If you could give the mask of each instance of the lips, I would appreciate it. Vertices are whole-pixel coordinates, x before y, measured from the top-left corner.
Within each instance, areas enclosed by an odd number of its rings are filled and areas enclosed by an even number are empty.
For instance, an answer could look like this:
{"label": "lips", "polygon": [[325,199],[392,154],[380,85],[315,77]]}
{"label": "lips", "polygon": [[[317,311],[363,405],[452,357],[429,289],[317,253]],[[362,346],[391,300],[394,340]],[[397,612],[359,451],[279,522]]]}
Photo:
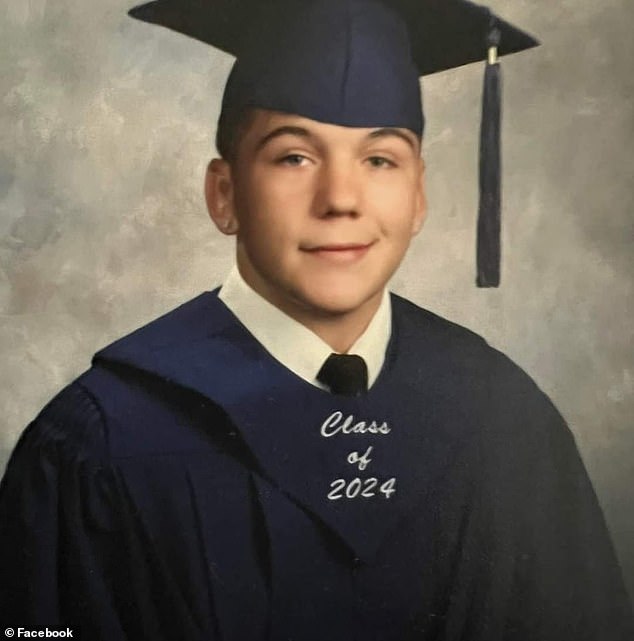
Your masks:
{"label": "lips", "polygon": [[313,257],[334,262],[352,262],[362,259],[375,242],[361,243],[351,242],[353,243],[334,243],[304,247],[302,250]]}

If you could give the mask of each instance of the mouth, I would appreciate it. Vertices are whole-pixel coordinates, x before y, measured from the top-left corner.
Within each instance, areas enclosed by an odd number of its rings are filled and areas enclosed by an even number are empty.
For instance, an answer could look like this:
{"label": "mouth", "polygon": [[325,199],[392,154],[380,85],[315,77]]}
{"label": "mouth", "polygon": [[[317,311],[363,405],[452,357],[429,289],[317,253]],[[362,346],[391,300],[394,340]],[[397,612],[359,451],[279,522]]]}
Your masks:
{"label": "mouth", "polygon": [[318,259],[339,263],[350,263],[355,262],[364,257],[369,250],[375,243],[375,241],[365,243],[334,243],[302,247],[302,251]]}

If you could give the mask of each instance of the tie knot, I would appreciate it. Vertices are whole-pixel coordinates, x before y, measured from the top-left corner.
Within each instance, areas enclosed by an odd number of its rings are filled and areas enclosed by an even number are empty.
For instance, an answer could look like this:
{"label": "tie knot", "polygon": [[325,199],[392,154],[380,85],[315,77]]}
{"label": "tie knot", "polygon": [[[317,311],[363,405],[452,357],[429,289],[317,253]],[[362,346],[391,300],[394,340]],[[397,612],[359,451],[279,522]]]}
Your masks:
{"label": "tie knot", "polygon": [[339,354],[333,353],[326,359],[317,376],[317,380],[327,386],[332,393],[341,395],[352,396],[357,396],[368,390],[368,373],[366,364],[363,358],[357,355]]}

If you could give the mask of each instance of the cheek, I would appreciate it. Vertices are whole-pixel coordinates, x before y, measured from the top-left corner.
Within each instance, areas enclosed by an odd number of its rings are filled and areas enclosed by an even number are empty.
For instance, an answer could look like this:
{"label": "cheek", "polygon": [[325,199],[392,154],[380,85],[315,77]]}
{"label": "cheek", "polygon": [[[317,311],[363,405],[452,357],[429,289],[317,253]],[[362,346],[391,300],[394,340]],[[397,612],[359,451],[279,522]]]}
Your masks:
{"label": "cheek", "polygon": [[303,202],[309,199],[314,187],[315,173],[308,168],[297,168],[279,167],[274,165],[256,166],[251,183],[254,194],[268,202],[279,207],[287,203]]}
{"label": "cheek", "polygon": [[295,246],[299,233],[297,229],[299,217],[294,215],[294,210],[284,198],[276,191],[270,189],[264,190],[258,190],[254,189],[240,199],[239,216],[239,240],[243,243],[252,259],[259,264],[275,265],[284,262],[289,249]]}
{"label": "cheek", "polygon": [[403,184],[397,188],[388,190],[384,189],[377,189],[369,201],[376,212],[379,219],[379,223],[385,235],[400,243],[406,242],[415,234],[415,224],[418,214],[418,203],[417,194],[409,184]]}
{"label": "cheek", "polygon": [[267,228],[276,228],[279,234],[287,228],[289,236],[300,218],[309,209],[311,200],[311,186],[305,176],[299,175],[292,177],[286,176],[281,172],[264,172],[256,174],[246,190],[244,190],[240,209],[248,215],[249,220],[244,222],[248,225]]}

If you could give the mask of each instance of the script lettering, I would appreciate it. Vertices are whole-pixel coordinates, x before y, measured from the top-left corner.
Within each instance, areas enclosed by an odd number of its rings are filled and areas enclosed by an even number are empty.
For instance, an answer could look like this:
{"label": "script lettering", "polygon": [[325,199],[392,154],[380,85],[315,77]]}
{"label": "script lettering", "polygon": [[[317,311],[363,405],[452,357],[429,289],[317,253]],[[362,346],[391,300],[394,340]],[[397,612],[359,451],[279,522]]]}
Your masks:
{"label": "script lettering", "polygon": [[392,431],[386,421],[379,423],[376,421],[367,422],[365,421],[355,421],[354,415],[349,415],[344,419],[342,411],[334,411],[322,424],[320,432],[323,437],[329,438],[338,434],[348,435],[353,434],[365,434],[386,435]]}
{"label": "script lettering", "polygon": [[[328,499],[334,501],[342,499],[372,498],[382,496],[386,499],[390,499],[396,491],[396,478],[393,477],[382,482],[375,477],[363,479],[357,477],[349,481],[345,479],[341,478],[334,480],[330,485],[330,491],[327,496]],[[380,482],[378,494],[375,489]]]}
{"label": "script lettering", "polygon": [[364,454],[360,454],[356,450],[350,453],[347,458],[348,463],[353,465],[357,463],[359,471],[364,471],[367,467],[371,461],[370,455],[373,449],[373,446],[369,446]]}

